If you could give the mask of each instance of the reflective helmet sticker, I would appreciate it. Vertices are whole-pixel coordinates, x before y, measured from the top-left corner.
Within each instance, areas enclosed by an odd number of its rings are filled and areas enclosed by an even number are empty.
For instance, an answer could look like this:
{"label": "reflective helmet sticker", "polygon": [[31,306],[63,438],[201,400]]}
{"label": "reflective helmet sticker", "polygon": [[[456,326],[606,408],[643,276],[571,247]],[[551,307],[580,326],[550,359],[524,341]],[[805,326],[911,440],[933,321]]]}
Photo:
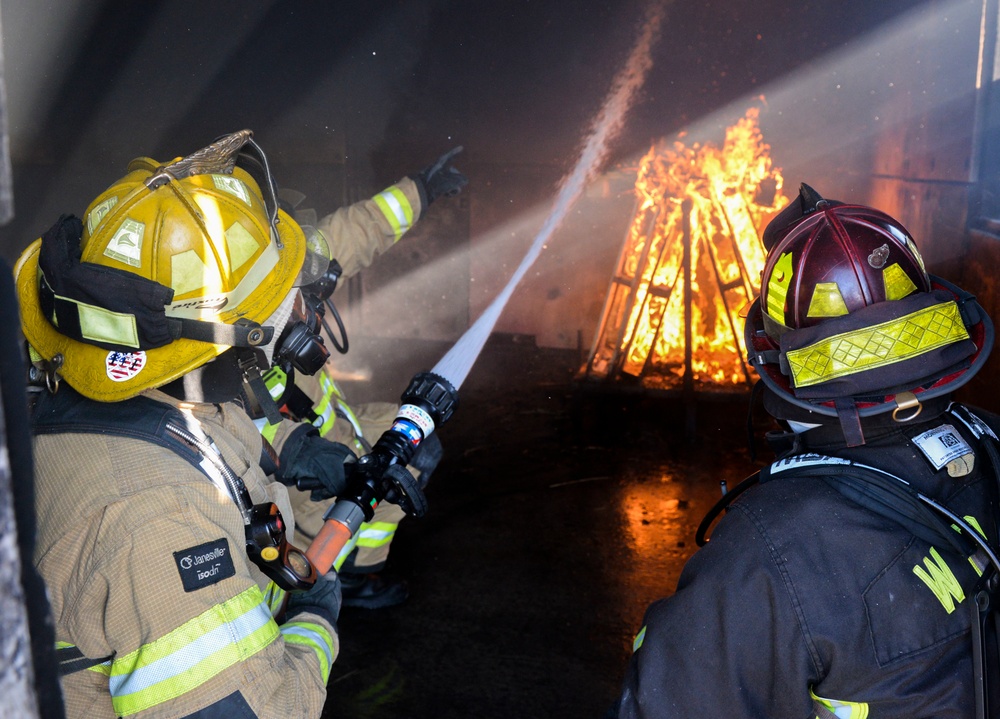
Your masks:
{"label": "reflective helmet sticker", "polygon": [[917,287],[897,262],[884,270],[883,277],[886,299],[889,300],[899,300],[917,291]]}
{"label": "reflective helmet sticker", "polygon": [[792,252],[781,254],[772,271],[767,287],[767,312],[775,321],[783,325],[785,324],[785,307],[786,297],[793,275]]}
{"label": "reflective helmet sticker", "polygon": [[145,226],[142,222],[126,218],[110,241],[103,254],[108,257],[134,267],[141,267],[141,251]]}
{"label": "reflective helmet sticker", "polygon": [[816,283],[807,313],[807,317],[835,317],[849,314],[848,309],[838,286],[836,282]]}

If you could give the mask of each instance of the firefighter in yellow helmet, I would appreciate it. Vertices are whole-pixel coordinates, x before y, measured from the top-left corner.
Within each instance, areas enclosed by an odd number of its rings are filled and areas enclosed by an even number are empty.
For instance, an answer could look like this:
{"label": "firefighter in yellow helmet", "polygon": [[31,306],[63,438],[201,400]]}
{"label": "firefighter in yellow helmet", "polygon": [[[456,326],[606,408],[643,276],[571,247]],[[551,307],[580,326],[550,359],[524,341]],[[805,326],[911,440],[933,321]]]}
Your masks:
{"label": "firefighter in yellow helmet", "polygon": [[[67,214],[23,252],[14,272],[32,366],[38,529],[35,561],[51,595],[68,717],[176,716],[320,717],[338,644],[335,630],[340,598],[336,575],[318,578],[302,554],[285,539],[295,529],[285,487],[268,476],[282,474],[243,407],[228,401],[240,394],[269,407],[261,376],[295,295],[307,248],[303,231],[278,205],[266,158],[249,131],[240,131],[165,165],[143,157],[130,163],[127,174],[93,201],[81,220]],[[343,463],[354,457],[346,447],[327,443],[330,474],[344,475]]]}
{"label": "firefighter in yellow helmet", "polygon": [[[313,210],[300,208],[302,197],[292,192],[278,194],[287,199],[290,212],[304,226],[309,246],[331,258],[331,271],[302,289],[301,302],[293,309],[293,317],[317,330],[324,325],[333,347],[346,354],[348,347],[347,334],[331,298],[339,279],[354,276],[395,245],[438,198],[456,196],[469,181],[451,162],[463,148],[459,146],[442,155],[420,172],[404,178],[370,198],[342,208],[317,220]],[[395,401],[352,404],[334,378],[334,360],[325,363],[322,371],[296,364],[293,357],[279,356],[264,377],[284,415],[315,427],[322,437],[349,446],[359,456],[364,455],[395,420],[399,406]],[[344,606],[371,609],[394,606],[408,598],[407,582],[383,572],[398,525],[406,513],[392,502],[380,502],[371,521],[365,522],[340,554],[333,567],[340,573]],[[297,520],[295,541],[304,547],[309,544],[322,527],[330,496],[323,486],[313,490],[289,492]],[[443,452],[435,433],[422,444],[409,466],[424,487]],[[257,421],[266,439],[275,439],[286,425]]]}

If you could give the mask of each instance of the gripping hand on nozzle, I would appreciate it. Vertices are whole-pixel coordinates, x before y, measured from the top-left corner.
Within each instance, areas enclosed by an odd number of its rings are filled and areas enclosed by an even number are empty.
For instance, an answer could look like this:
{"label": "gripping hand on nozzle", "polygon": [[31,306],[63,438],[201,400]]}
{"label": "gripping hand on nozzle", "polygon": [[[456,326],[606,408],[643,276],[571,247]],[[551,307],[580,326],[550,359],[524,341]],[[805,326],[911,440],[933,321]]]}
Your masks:
{"label": "gripping hand on nozzle", "polygon": [[406,468],[420,444],[440,425],[450,417],[457,403],[457,391],[446,378],[425,371],[415,376],[401,398],[402,405],[392,426],[380,437],[369,454],[359,459],[350,474],[346,489],[324,515],[324,524],[305,554],[320,573],[328,571],[339,552],[364,521],[370,521],[376,506],[384,500],[393,502],[410,515],[421,516],[426,510],[426,500],[419,484]]}
{"label": "gripping hand on nozzle", "polygon": [[276,476],[282,483],[304,491],[311,490],[310,500],[318,501],[340,495],[346,488],[348,475],[356,462],[355,454],[345,445],[328,440],[320,436],[317,429],[310,425],[302,424],[293,431],[283,445]]}

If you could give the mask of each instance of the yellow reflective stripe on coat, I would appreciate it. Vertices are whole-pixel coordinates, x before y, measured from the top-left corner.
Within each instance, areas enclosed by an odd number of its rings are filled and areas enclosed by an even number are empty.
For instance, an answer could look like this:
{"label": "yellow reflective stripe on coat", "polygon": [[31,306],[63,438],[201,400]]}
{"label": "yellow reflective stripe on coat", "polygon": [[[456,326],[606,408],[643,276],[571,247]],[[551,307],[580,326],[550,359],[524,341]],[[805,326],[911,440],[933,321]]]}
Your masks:
{"label": "yellow reflective stripe on coat", "polygon": [[353,552],[357,545],[358,535],[356,532],[345,544],[335,559],[333,565],[334,571],[339,571],[349,555]]}
{"label": "yellow reflective stripe on coat", "polygon": [[332,428],[336,420],[334,409],[334,396],[340,396],[339,389],[333,379],[324,371],[319,377],[320,386],[324,396],[314,405],[313,412],[318,416],[312,423],[319,431],[321,436],[325,436]]}
{"label": "yellow reflective stripe on coat", "polygon": [[357,439],[363,436],[359,420],[351,407],[346,403],[343,394],[333,378],[325,372],[319,378],[323,397],[316,405],[313,410],[319,417],[312,424],[319,428],[320,434],[325,435],[333,426],[336,420],[336,414],[333,409],[335,404],[352,426]]}
{"label": "yellow reflective stripe on coat", "polygon": [[325,436],[333,426],[336,420],[336,415],[331,404],[328,399],[324,399],[313,408],[313,412],[318,416],[312,421],[312,425],[317,428],[321,436]]}
{"label": "yellow reflective stripe on coat", "polygon": [[276,617],[281,611],[284,605],[287,594],[286,590],[279,587],[272,581],[267,586],[264,595],[264,601],[268,606],[273,617]]}
{"label": "yellow reflective stripe on coat", "polygon": [[403,192],[393,185],[375,196],[373,200],[380,209],[392,228],[396,242],[413,225],[414,219],[413,208]]}
{"label": "yellow reflective stripe on coat", "polygon": [[636,636],[633,642],[633,652],[636,652],[643,644],[647,628],[644,625]]}
{"label": "yellow reflective stripe on coat", "polygon": [[802,348],[786,352],[794,387],[801,388],[833,379],[911,359],[943,346],[969,338],[956,302],[950,301],[919,310],[897,319],[866,328],[838,334]]}
{"label": "yellow reflective stripe on coat", "polygon": [[239,663],[271,644],[280,634],[259,587],[252,586],[237,596],[213,607],[160,638],[113,660],[109,681],[112,704],[118,716],[134,714],[175,698],[195,689],[228,668]]}
{"label": "yellow reflective stripe on coat", "polygon": [[321,625],[308,622],[297,622],[293,621],[283,624],[280,628],[280,633],[287,643],[311,647],[316,653],[320,663],[320,669],[324,682],[328,680],[332,664],[335,658],[333,654],[334,640],[328,631]]}
{"label": "yellow reflective stripe on coat", "polygon": [[273,442],[277,434],[280,424],[270,424],[266,418],[261,418],[253,420],[253,422],[263,437],[269,442]]}
{"label": "yellow reflective stripe on coat", "polygon": [[817,710],[825,710],[825,713],[817,714],[817,718],[831,715],[841,719],[867,719],[870,710],[868,703],[863,703],[826,699],[818,696],[810,688],[810,695],[814,701],[814,705]]}
{"label": "yellow reflective stripe on coat", "polygon": [[391,542],[398,527],[398,523],[382,522],[373,522],[371,523],[363,523],[360,527],[357,533],[357,545],[361,547],[367,547],[371,548],[383,546]]}
{"label": "yellow reflective stripe on coat", "polygon": [[372,523],[362,523],[359,529],[342,548],[333,563],[333,569],[338,572],[343,564],[356,547],[375,548],[391,543],[399,523],[379,522]]}

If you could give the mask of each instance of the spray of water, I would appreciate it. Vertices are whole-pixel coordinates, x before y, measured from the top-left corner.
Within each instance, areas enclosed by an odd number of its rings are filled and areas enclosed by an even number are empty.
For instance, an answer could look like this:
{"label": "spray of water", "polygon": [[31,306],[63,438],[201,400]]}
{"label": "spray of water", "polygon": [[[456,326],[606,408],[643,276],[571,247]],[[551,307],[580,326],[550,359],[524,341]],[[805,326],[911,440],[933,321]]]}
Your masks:
{"label": "spray of water", "polygon": [[657,0],[649,9],[638,39],[622,72],[617,76],[610,93],[595,122],[574,170],[562,180],[558,194],[552,209],[526,255],[504,288],[478,319],[435,366],[433,372],[446,379],[457,389],[463,383],[481,351],[515,288],[539,255],[543,247],[561,223],[606,155],[609,143],[620,131],[627,113],[652,64],[651,50],[658,36],[667,0]]}

